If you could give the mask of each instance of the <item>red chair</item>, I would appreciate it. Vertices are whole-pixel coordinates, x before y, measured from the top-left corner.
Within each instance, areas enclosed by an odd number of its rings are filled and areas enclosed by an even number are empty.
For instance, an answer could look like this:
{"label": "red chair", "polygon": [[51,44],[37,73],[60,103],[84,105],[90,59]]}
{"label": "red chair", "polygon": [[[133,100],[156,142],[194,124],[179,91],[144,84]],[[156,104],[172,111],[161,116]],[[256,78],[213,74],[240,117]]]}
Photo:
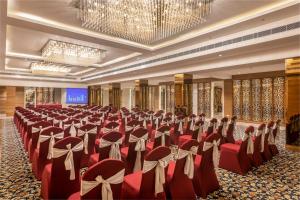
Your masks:
{"label": "red chair", "polygon": [[206,199],[208,194],[217,190],[220,188],[218,180],[215,171],[215,166],[217,166],[218,162],[218,147],[220,143],[220,135],[219,135],[215,133],[207,137],[203,145],[203,151],[202,155],[197,155],[195,159],[195,173],[193,179],[193,183],[194,189],[197,195],[198,196]]}
{"label": "red chair", "polygon": [[240,144],[236,144],[228,143],[221,145],[221,151],[219,167],[239,174],[244,175],[250,170],[251,166],[251,162],[250,158],[252,157],[254,150],[254,145],[252,136],[254,132],[254,128],[253,126],[249,126],[245,131],[242,141]]}
{"label": "red chair", "polygon": [[71,200],[100,199],[112,199],[117,200],[121,199],[122,184],[123,182],[125,172],[124,163],[119,160],[107,159],[100,162],[93,166],[85,172],[82,178],[81,183],[81,187],[80,192],[73,193],[67,200]]}
{"label": "red chair", "polygon": [[182,136],[184,133],[184,121],[185,119],[183,115],[179,115],[181,116],[177,116],[174,122],[174,125],[171,130],[171,143],[175,145],[178,145],[179,141],[179,136]]}
{"label": "red chair", "polygon": [[184,199],[196,199],[196,194],[194,189],[192,180],[193,180],[195,169],[194,163],[194,159],[197,153],[199,144],[196,140],[190,140],[181,145],[179,149],[178,154],[178,159],[175,164],[174,162],[171,162],[169,166],[167,180],[171,197],[171,199],[177,200]]}
{"label": "red chair", "polygon": [[32,136],[32,125],[40,121],[42,121],[42,118],[38,117],[34,117],[36,118],[31,118],[28,122],[27,120],[26,127],[24,137],[24,146],[26,151],[28,151],[29,142]]}
{"label": "red chair", "polygon": [[165,146],[169,147],[171,143],[170,138],[170,127],[166,125],[164,125],[162,126],[156,130],[154,130],[155,132],[154,137],[154,141],[152,142],[147,143],[147,148],[148,150],[152,150],[160,146]]}
{"label": "red chair", "polygon": [[32,170],[36,178],[39,180],[41,179],[42,172],[46,164],[50,163],[52,158],[52,148],[56,141],[63,139],[64,134],[63,129],[56,127],[51,127],[42,131],[39,136],[38,145],[34,152],[32,162]]}
{"label": "red chair", "polygon": [[226,143],[227,129],[228,122],[228,118],[227,117],[223,117],[221,120],[220,124],[218,128],[217,132],[221,137],[221,144],[222,144]]}
{"label": "red chair", "polygon": [[87,167],[89,162],[90,155],[92,155],[95,151],[94,146],[95,148],[95,144],[97,132],[97,126],[92,124],[87,124],[82,126],[78,129],[78,131],[77,136],[81,138],[83,140],[84,148],[84,153],[81,160],[81,167]]}
{"label": "red chair", "polygon": [[75,192],[79,191],[80,187],[80,163],[81,157],[83,153],[83,142],[80,138],[72,137],[67,137],[62,140],[58,141],[53,147],[53,158],[52,162],[46,165],[42,175],[41,188],[41,197],[44,199],[65,199]]}
{"label": "red chair", "polygon": [[121,160],[121,157],[120,148],[122,144],[122,134],[118,132],[113,131],[104,135],[99,141],[96,147],[98,153],[92,154],[90,157],[89,166],[91,166],[98,162],[108,158],[114,159]]}
{"label": "red chair", "polygon": [[136,129],[141,127],[139,122],[137,121],[139,120],[132,120],[130,121],[129,121],[125,127],[125,137],[124,144],[127,145],[129,144],[129,137],[130,133],[131,133]]}
{"label": "red chair", "polygon": [[122,196],[123,199],[166,199],[166,195],[165,190],[166,187],[165,180],[167,169],[168,164],[171,158],[171,150],[166,147],[158,147],[147,154],[146,158],[145,156],[143,171],[139,171],[129,175],[125,176],[124,180]]}
{"label": "red chair", "polygon": [[67,121],[68,121],[68,117],[63,115],[62,115],[55,117],[53,120],[53,126],[61,128],[63,128],[63,123]]}
{"label": "red chair", "polygon": [[51,125],[49,122],[45,121],[41,121],[32,125],[31,130],[31,139],[29,140],[28,147],[29,160],[32,162],[34,152],[37,147],[39,137],[40,133],[41,132],[45,129],[52,126]]}
{"label": "red chair", "polygon": [[[253,155],[251,160],[251,164],[256,167],[257,167],[263,164],[263,159],[261,153],[261,149],[262,143],[261,145],[262,138],[262,134],[264,134],[266,125],[264,123],[259,126],[255,137],[254,138],[254,150]],[[238,141],[236,141],[236,143],[241,143]]]}
{"label": "red chair", "polygon": [[264,161],[268,161],[272,159],[272,154],[271,154],[268,142],[269,141],[269,137],[273,130],[272,129],[274,125],[274,122],[272,121],[268,123],[267,127],[267,131],[266,133],[262,135],[262,140],[261,144],[262,142],[261,150],[262,156]]}
{"label": "red chair", "polygon": [[279,154],[278,148],[277,147],[275,143],[276,142],[276,138],[279,136],[280,132],[280,124],[281,120],[277,120],[275,126],[274,130],[270,132],[269,139],[269,148],[272,155],[274,156],[278,154]]}
{"label": "red chair", "polygon": [[130,146],[121,148],[121,152],[126,161],[126,174],[138,171],[142,169],[142,161],[144,160],[144,156],[146,153],[146,143],[148,139],[148,133],[147,129],[142,128],[138,128],[131,133],[129,137],[129,145]]}
{"label": "red chair", "polygon": [[192,115],[189,115],[187,124],[186,128],[185,133],[192,134],[194,130],[194,128],[196,121],[196,115],[194,114],[190,114]]}
{"label": "red chair", "polygon": [[209,135],[217,132],[216,130],[217,124],[217,120],[216,118],[212,118],[210,121],[209,125],[208,126],[207,131],[204,132],[204,134],[202,134],[202,140],[205,140]]}
{"label": "red chair", "polygon": [[65,133],[64,137],[73,136],[71,137],[76,137],[78,129],[81,125],[80,120],[76,119],[72,119],[65,121],[63,124],[64,133]]}
{"label": "red chair", "polygon": [[115,131],[119,132],[120,131],[120,127],[119,123],[115,122],[110,122],[105,125],[104,126],[101,131],[100,136],[101,137],[105,134],[109,133],[110,132]]}
{"label": "red chair", "polygon": [[160,127],[161,123],[163,117],[161,112],[158,112],[153,115],[153,119],[151,123],[152,125],[152,130],[155,130]]}
{"label": "red chair", "polygon": [[228,127],[226,134],[225,141],[226,143],[230,143],[235,144],[234,133],[234,132],[236,128],[236,123],[237,117],[235,116],[234,115],[231,119],[231,121]]}

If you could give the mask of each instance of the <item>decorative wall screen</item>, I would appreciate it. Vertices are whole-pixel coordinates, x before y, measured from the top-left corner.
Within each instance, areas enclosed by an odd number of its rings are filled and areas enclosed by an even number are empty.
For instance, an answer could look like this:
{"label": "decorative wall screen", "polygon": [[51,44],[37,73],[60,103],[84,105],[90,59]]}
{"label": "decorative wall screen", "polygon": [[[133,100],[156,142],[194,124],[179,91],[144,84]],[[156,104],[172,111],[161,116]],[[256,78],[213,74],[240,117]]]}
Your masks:
{"label": "decorative wall screen", "polygon": [[198,114],[205,113],[206,117],[210,118],[211,114],[211,83],[198,83]]}
{"label": "decorative wall screen", "polygon": [[285,77],[275,77],[273,78],[267,77],[265,78],[261,78],[238,80],[233,80],[233,114],[237,116],[239,120],[254,121],[264,121],[275,120],[279,119],[283,120],[284,116],[284,91]]}

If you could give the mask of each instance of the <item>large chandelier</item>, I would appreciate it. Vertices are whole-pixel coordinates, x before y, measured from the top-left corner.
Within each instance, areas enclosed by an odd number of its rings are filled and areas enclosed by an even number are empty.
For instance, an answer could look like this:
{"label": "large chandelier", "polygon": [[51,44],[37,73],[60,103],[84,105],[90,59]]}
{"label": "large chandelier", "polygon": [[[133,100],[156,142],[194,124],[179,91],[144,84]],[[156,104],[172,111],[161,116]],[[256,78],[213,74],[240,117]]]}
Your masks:
{"label": "large chandelier", "polygon": [[33,62],[35,63],[31,63],[31,69],[32,73],[37,74],[55,75],[65,75],[71,71],[71,68],[67,67],[68,66],[60,65],[55,63],[45,62]]}
{"label": "large chandelier", "polygon": [[53,40],[49,40],[42,50],[42,55],[45,59],[46,61],[53,62],[64,63],[74,65],[79,65],[88,66],[93,64],[98,63],[105,57],[105,51],[97,48],[90,47],[59,41]]}
{"label": "large chandelier", "polygon": [[194,27],[204,22],[207,15],[211,13],[212,3],[215,0],[81,0],[75,5],[79,8],[79,14],[83,27],[95,30],[107,34],[126,39],[142,43],[149,44],[153,43]]}

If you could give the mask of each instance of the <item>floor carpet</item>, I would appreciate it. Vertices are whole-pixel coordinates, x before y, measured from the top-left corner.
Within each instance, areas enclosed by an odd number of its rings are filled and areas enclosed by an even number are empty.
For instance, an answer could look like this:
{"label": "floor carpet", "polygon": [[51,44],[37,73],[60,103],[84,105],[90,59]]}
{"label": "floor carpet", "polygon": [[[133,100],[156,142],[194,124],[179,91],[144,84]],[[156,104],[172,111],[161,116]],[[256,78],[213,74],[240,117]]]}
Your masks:
{"label": "floor carpet", "polygon": [[[222,188],[209,195],[208,199],[261,199],[266,200],[293,199],[297,200],[300,199],[300,154],[298,153],[287,151],[284,148],[284,144],[285,140],[284,136],[284,132],[282,132],[277,145],[279,148],[280,154],[272,159],[272,160],[256,169],[253,169],[245,176],[235,174],[222,169],[217,170],[219,181]],[[39,199],[40,187],[40,182],[36,180],[31,172],[31,167],[28,161],[27,155],[23,148],[23,146],[20,138],[11,119],[5,119],[0,132],[0,199]]]}

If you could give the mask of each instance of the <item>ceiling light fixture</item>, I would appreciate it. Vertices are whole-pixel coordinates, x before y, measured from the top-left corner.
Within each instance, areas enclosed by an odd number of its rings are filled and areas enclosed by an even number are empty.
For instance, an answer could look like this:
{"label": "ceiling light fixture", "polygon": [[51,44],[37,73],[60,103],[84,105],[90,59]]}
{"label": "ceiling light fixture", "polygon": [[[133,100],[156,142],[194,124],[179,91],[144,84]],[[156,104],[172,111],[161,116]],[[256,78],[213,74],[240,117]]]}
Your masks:
{"label": "ceiling light fixture", "polygon": [[61,75],[61,76],[65,75],[71,71],[71,68],[69,68],[66,66],[53,63],[45,62],[33,62],[35,63],[31,63],[31,69],[32,73],[37,74],[57,75]]}
{"label": "ceiling light fixture", "polygon": [[52,62],[56,62],[65,63],[73,65],[79,65],[88,66],[93,64],[98,63],[105,57],[105,53],[106,51],[101,49],[90,47],[80,45],[76,44],[59,41],[53,40],[49,40],[46,44],[42,50],[42,55],[46,61]]}
{"label": "ceiling light fixture", "polygon": [[79,8],[79,16],[83,27],[118,37],[146,44],[150,44],[174,35],[194,27],[204,22],[206,17],[211,13],[213,0],[158,0],[154,1],[150,0],[112,0],[108,1],[98,0],[76,0],[78,1],[72,5]]}

